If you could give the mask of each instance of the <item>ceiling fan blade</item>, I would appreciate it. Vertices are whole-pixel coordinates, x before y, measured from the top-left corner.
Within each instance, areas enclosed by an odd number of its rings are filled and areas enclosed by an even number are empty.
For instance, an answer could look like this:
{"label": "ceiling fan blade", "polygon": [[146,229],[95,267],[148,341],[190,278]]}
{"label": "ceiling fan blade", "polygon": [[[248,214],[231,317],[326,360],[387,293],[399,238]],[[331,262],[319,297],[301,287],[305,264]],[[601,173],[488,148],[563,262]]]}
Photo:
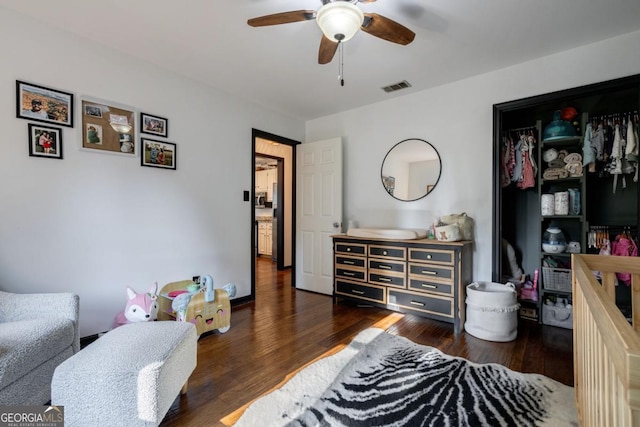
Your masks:
{"label": "ceiling fan blade", "polygon": [[373,13],[365,13],[365,18],[361,28],[364,31],[374,36],[381,38],[385,40],[403,45],[407,45],[413,41],[415,37],[415,33],[402,25],[386,17]]}
{"label": "ceiling fan blade", "polygon": [[248,19],[247,24],[253,27],[269,26],[309,20],[315,19],[315,10],[299,10],[297,11],[284,12]]}
{"label": "ceiling fan blade", "polygon": [[329,39],[323,35],[320,45],[318,59],[319,64],[326,64],[332,61],[339,44],[338,42],[334,42]]}

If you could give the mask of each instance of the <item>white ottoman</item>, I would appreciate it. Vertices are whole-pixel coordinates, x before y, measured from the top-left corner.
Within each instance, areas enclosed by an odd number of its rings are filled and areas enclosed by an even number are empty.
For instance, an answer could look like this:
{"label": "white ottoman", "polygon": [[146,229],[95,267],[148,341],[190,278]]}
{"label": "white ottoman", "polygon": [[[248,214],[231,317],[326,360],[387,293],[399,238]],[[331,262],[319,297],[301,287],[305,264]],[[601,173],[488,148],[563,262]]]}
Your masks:
{"label": "white ottoman", "polygon": [[195,326],[189,322],[158,321],[123,325],[109,332],[58,366],[53,375],[51,404],[64,406],[66,427],[77,427],[158,426],[180,391],[186,392],[186,384],[197,363],[197,335]]}

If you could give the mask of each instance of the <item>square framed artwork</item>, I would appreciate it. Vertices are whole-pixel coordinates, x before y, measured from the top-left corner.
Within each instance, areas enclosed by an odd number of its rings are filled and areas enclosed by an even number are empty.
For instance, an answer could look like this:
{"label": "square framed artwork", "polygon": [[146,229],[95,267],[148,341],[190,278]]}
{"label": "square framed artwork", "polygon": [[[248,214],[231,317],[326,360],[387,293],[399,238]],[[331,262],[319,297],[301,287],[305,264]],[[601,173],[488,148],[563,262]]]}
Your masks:
{"label": "square framed artwork", "polygon": [[30,123],[28,126],[29,140],[29,155],[35,157],[42,157],[58,159],[63,159],[62,140],[62,129]]}
{"label": "square framed artwork", "polygon": [[81,105],[82,109],[82,148],[98,151],[121,154],[132,156],[136,155],[135,142],[136,131],[135,112],[130,107],[115,105],[111,102],[87,99],[82,99]]}
{"label": "square framed artwork", "polygon": [[73,127],[74,105],[74,95],[70,93],[16,80],[16,117],[33,121],[45,122],[68,127]]}
{"label": "square framed artwork", "polygon": [[141,138],[141,166],[153,167],[176,170],[177,161],[176,144],[174,143]]}
{"label": "square framed artwork", "polygon": [[150,134],[162,137],[168,137],[168,120],[164,118],[140,112],[141,133]]}

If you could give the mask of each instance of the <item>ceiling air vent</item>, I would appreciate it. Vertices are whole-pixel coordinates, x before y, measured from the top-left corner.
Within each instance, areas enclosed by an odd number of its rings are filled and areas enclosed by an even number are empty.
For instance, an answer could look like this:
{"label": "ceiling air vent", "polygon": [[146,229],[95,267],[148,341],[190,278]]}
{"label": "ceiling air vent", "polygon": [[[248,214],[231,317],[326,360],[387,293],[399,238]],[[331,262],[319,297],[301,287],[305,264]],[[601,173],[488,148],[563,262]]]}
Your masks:
{"label": "ceiling air vent", "polygon": [[405,80],[382,88],[387,93],[411,87],[411,84]]}

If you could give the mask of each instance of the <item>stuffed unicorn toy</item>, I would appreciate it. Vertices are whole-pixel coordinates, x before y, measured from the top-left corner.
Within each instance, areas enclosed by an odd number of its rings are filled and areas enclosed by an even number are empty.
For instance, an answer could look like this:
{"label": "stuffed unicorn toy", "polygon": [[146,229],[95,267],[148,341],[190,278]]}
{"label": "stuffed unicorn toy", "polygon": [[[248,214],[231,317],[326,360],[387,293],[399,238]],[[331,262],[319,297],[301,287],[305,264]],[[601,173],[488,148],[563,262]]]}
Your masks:
{"label": "stuffed unicorn toy", "polygon": [[128,298],[126,306],[122,312],[118,313],[114,320],[113,328],[129,323],[153,321],[157,320],[158,306],[157,297],[158,286],[156,282],[147,293],[138,294],[131,287],[127,287],[127,294]]}

